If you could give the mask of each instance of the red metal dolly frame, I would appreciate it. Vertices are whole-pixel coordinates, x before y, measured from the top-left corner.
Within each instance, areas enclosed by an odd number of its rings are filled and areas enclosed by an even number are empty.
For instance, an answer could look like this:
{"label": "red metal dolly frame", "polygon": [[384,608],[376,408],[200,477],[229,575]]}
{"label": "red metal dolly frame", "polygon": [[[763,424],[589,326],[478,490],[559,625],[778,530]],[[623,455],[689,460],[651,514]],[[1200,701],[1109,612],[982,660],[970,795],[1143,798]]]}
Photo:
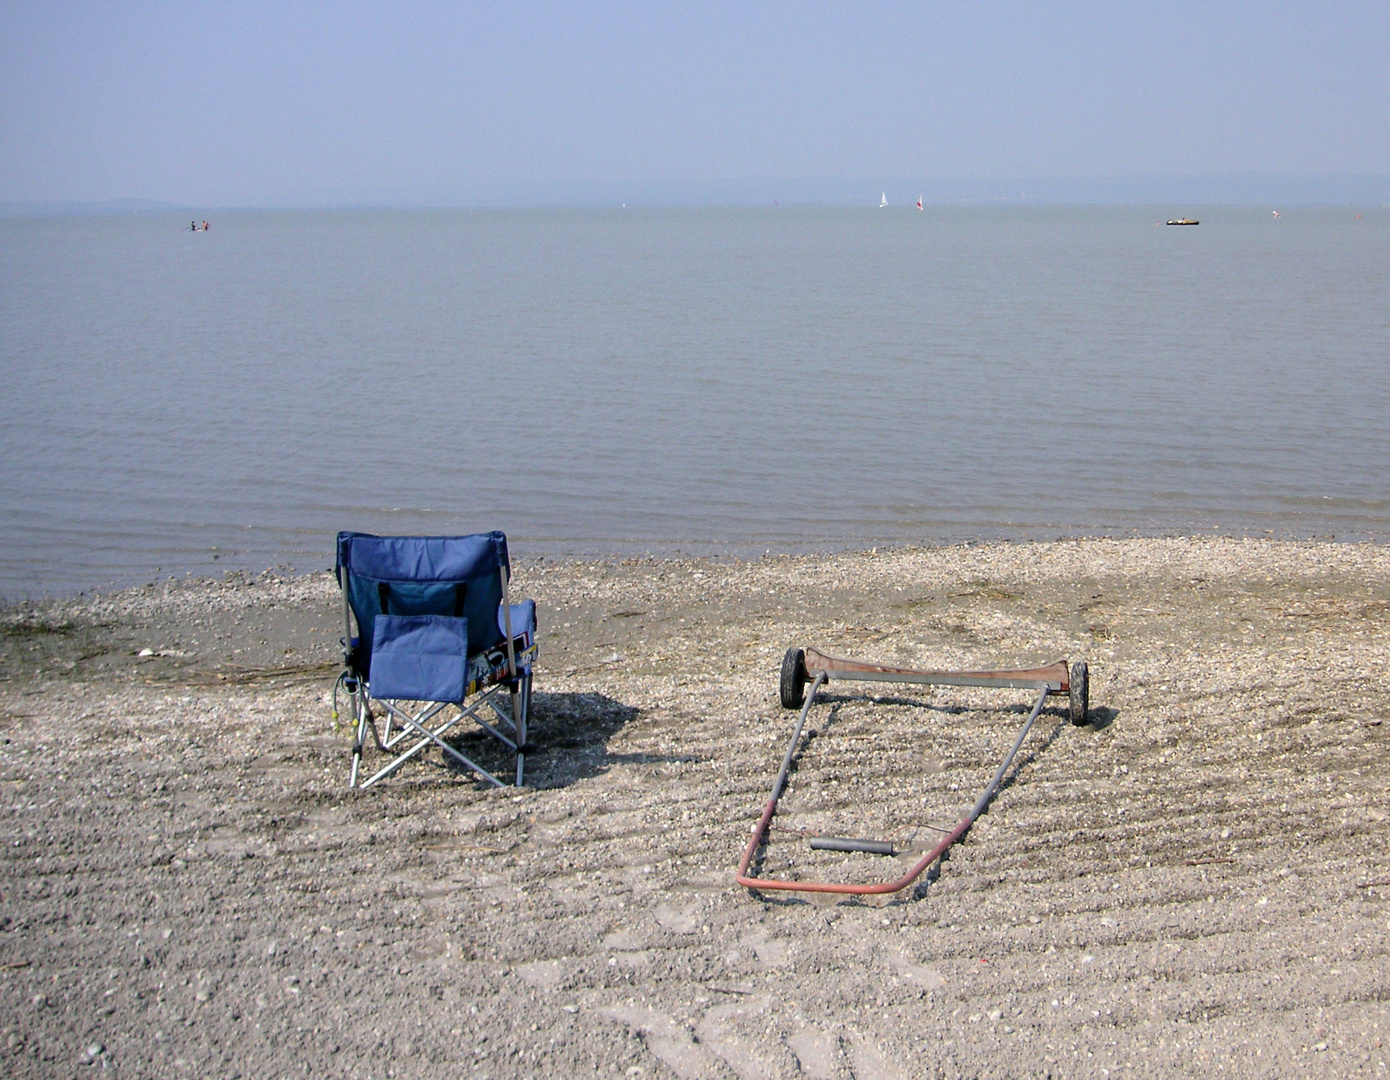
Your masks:
{"label": "red metal dolly frame", "polygon": [[[783,708],[801,710],[778,775],[758,823],[754,827],[738,869],[737,884],[753,889],[860,895],[887,895],[906,889],[968,831],[988,805],[1050,695],[1068,695],[1070,720],[1077,725],[1086,724],[1089,710],[1088,669],[1084,662],[1070,664],[1064,659],[1042,668],[1018,670],[974,671],[922,670],[879,665],[832,657],[811,648],[789,648],[782,663],[779,694]],[[749,866],[764,840],[782,794],[810,710],[820,689],[832,680],[839,680],[1003,688],[1025,688],[1039,691],[1032,710],[998,769],[967,815],[899,879],[887,882],[862,884],[779,880],[749,876]],[[817,849],[893,854],[891,842],[817,837],[810,844]]]}

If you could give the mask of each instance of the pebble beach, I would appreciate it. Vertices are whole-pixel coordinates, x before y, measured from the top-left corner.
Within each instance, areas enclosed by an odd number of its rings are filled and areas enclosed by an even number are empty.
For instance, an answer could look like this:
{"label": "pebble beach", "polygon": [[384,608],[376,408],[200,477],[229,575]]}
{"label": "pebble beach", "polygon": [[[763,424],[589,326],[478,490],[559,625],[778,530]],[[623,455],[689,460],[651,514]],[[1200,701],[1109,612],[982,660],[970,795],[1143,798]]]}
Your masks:
{"label": "pebble beach", "polygon": [[[1166,538],[982,544],[738,560],[515,561],[515,587],[540,605],[533,741],[525,788],[490,789],[432,752],[366,793],[347,790],[350,738],[331,714],[343,613],[332,575],[232,575],[10,606],[0,616],[0,806],[7,819],[0,880],[0,1071],[9,1076],[250,1077],[927,1077],[1390,1076],[1390,549],[1372,544]],[[1073,727],[1063,699],[1044,710],[987,814],[915,888],[871,903],[752,893],[734,884],[735,867],[781,761],[795,716],[778,705],[777,668],[793,645],[881,663],[940,668],[1025,667],[1065,658],[1090,664],[1090,722]],[[1026,692],[831,684],[815,710],[761,865],[776,876],[888,881],[976,798],[1028,712]],[[896,839],[898,857],[809,851],[806,832]],[[459,744],[489,762],[490,746],[467,733]]]}

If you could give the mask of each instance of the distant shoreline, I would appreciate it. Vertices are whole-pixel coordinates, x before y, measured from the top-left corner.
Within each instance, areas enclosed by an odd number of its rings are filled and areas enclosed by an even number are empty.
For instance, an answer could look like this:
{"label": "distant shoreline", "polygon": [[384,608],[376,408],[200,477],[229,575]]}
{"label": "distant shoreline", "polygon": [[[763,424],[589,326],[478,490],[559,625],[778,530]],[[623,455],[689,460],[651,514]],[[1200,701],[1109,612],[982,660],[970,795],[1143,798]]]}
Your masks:
{"label": "distant shoreline", "polygon": [[701,184],[614,183],[501,186],[476,185],[454,196],[300,203],[268,201],[261,203],[180,202],[139,198],[88,200],[0,200],[0,218],[207,213],[305,212],[524,209],[664,209],[807,208],[877,208],[880,194],[888,195],[889,208],[912,209],[920,195],[925,208],[986,207],[1260,207],[1267,206],[1384,208],[1390,204],[1390,177],[1360,177],[1225,177],[1124,180],[1040,180],[927,181],[911,179],[773,180]]}

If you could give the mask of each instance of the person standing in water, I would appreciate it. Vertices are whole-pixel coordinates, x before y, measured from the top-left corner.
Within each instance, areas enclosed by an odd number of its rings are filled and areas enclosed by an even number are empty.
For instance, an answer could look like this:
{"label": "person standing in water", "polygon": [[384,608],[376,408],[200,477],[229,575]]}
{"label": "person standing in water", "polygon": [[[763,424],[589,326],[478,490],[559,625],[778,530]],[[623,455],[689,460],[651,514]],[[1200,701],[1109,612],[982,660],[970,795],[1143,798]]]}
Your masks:
{"label": "person standing in water", "polygon": [[202,224],[202,231],[208,231],[209,225],[208,227],[208,223],[205,219]]}

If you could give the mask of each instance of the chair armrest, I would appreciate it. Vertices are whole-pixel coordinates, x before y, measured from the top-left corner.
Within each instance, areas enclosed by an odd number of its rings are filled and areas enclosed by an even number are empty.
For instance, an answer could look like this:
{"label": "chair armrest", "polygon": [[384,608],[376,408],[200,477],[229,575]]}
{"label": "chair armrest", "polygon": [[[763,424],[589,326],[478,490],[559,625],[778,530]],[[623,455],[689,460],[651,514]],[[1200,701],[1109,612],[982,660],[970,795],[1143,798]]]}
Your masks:
{"label": "chair armrest", "polygon": [[[525,637],[528,641],[533,640],[536,627],[536,606],[534,600],[529,599],[511,605],[511,629],[513,638]],[[502,605],[498,607],[498,629],[505,639],[507,629]]]}

